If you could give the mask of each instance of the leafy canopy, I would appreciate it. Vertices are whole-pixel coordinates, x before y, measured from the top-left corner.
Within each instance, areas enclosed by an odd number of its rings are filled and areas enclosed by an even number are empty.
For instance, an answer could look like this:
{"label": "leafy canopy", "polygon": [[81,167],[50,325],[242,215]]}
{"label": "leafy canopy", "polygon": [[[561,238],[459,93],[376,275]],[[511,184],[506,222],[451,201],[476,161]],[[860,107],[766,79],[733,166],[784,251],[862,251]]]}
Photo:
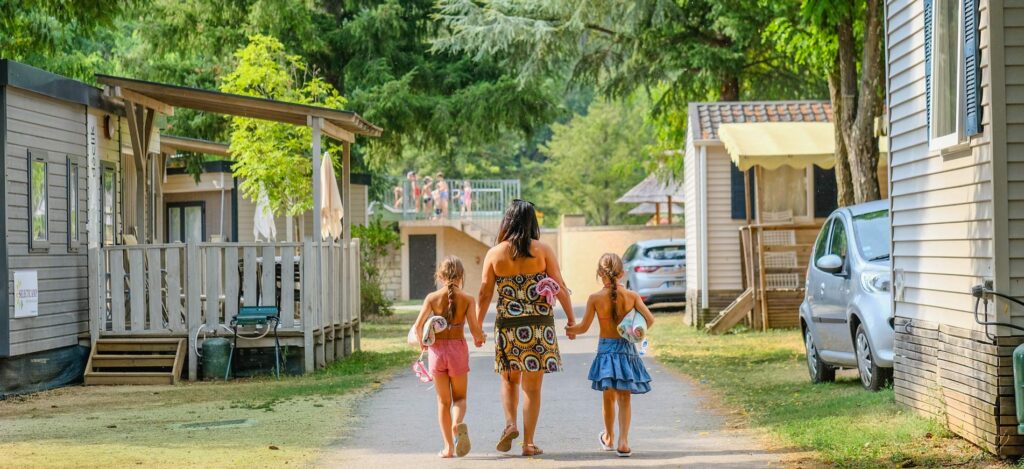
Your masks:
{"label": "leafy canopy", "polygon": [[654,131],[645,118],[649,111],[645,101],[637,99],[618,101],[598,100],[592,103],[585,115],[578,115],[566,124],[553,124],[551,141],[541,147],[541,151],[550,158],[544,163],[544,176],[548,181],[547,202],[553,206],[585,215],[589,223],[597,224],[623,223],[630,205],[616,204],[615,200],[646,176],[644,163],[651,160],[649,150],[655,142]]}
{"label": "leafy canopy", "polygon": [[[251,200],[258,200],[261,189],[266,191],[274,214],[298,215],[312,208],[312,168],[309,156],[312,140],[311,128],[244,117],[231,117],[230,150],[234,162],[233,171],[241,180],[239,187],[243,195]],[[220,89],[225,92],[289,102],[342,109],[346,101],[336,89],[314,73],[299,56],[286,53],[283,44],[272,36],[254,35],[249,38],[249,44],[235,53],[237,67],[224,77]]]}

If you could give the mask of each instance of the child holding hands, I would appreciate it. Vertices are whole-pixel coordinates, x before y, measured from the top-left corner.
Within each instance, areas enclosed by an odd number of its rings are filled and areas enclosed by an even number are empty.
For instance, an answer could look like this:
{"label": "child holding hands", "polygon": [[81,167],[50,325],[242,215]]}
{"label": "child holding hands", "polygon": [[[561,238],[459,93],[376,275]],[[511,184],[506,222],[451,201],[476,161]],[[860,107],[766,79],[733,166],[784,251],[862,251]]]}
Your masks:
{"label": "child holding hands", "polygon": [[[631,311],[636,310],[646,321],[648,328],[653,325],[655,319],[637,293],[620,287],[619,282],[623,274],[623,264],[619,255],[608,253],[600,257],[597,274],[604,284],[602,289],[592,294],[588,299],[585,315],[579,324],[566,328],[567,334],[583,334],[589,329],[596,315],[600,329],[598,349],[588,376],[592,383],[592,389],[603,392],[603,404],[604,430],[599,435],[601,449],[607,451],[615,450],[620,457],[628,457],[632,454],[628,439],[631,416],[631,395],[650,392],[650,377],[633,343],[619,335],[618,325]],[[616,412],[618,406],[618,439],[616,444],[614,427]]]}
{"label": "child holding hands", "polygon": [[432,316],[441,316],[446,322],[448,327],[434,333],[434,342],[427,348],[429,359],[429,368],[434,380],[437,396],[439,425],[445,446],[438,456],[445,458],[466,456],[471,448],[467,425],[463,422],[466,412],[466,402],[469,366],[469,351],[464,335],[464,326],[468,323],[476,347],[482,346],[486,339],[481,326],[476,319],[474,298],[462,291],[464,269],[461,260],[454,256],[447,256],[438,267],[435,276],[441,288],[427,295],[414,327],[414,331],[423,331],[425,325]]}

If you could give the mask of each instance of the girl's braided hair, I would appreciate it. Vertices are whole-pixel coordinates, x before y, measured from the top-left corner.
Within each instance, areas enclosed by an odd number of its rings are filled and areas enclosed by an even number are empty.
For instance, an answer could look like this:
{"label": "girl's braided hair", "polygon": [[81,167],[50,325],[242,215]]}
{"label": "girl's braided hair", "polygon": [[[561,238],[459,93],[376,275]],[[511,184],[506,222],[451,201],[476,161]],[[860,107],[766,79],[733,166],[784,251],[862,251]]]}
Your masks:
{"label": "girl's braided hair", "polygon": [[455,294],[454,287],[462,285],[464,274],[464,268],[460,259],[455,256],[446,256],[438,267],[435,275],[438,283],[446,286],[448,303],[447,314],[443,316],[450,322],[454,320],[456,307]]}
{"label": "girl's braided hair", "polygon": [[621,259],[617,254],[611,253],[605,253],[600,259],[598,264],[597,275],[607,283],[610,289],[610,293],[612,317],[615,322],[619,322],[617,303],[618,294],[617,290],[618,284],[618,280],[623,274],[623,264]]}

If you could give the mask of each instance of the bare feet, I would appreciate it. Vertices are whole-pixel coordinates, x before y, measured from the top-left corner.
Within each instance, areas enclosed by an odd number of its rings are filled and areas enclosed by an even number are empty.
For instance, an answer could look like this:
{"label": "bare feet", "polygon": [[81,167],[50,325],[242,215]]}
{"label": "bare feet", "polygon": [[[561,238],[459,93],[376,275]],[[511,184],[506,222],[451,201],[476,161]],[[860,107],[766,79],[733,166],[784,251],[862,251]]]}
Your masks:
{"label": "bare feet", "polygon": [[524,444],[523,447],[522,456],[526,456],[528,457],[540,455],[544,453],[541,449],[534,444]]}
{"label": "bare feet", "polygon": [[505,452],[510,451],[512,446],[512,441],[518,437],[519,433],[514,424],[508,424],[505,428],[496,446],[497,451]]}

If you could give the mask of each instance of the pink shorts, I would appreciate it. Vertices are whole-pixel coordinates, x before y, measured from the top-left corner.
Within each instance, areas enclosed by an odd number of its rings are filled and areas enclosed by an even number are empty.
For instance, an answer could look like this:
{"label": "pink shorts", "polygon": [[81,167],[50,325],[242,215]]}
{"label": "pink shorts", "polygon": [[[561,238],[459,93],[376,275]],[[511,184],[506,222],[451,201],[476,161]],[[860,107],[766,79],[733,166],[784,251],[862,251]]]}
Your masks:
{"label": "pink shorts", "polygon": [[445,374],[449,376],[459,376],[466,375],[470,371],[469,366],[469,352],[467,343],[465,339],[437,339],[435,343],[428,348],[429,361],[432,374]]}

